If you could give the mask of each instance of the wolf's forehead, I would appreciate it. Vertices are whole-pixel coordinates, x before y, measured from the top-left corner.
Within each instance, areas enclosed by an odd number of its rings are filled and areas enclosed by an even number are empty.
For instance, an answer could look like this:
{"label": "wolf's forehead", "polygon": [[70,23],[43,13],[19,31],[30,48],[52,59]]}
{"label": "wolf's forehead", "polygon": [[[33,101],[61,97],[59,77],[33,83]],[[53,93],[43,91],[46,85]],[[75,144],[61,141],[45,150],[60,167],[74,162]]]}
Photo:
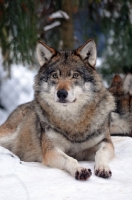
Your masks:
{"label": "wolf's forehead", "polygon": [[60,55],[58,55],[52,60],[51,61],[52,65],[57,68],[58,68],[64,72],[68,71],[74,68],[75,69],[78,64],[79,66],[80,61],[81,61],[79,57],[79,56],[74,55],[72,52],[73,51],[60,51],[59,54]]}
{"label": "wolf's forehead", "polygon": [[61,51],[63,52],[59,52],[59,54],[52,58],[48,64],[47,67],[51,69],[63,71],[65,74],[66,72],[67,71],[71,69],[71,67],[75,66],[76,59],[73,57],[76,57],[72,55],[70,51]]}
{"label": "wolf's forehead", "polygon": [[60,55],[61,56],[65,58],[67,58],[73,54],[73,51],[59,51]]}
{"label": "wolf's forehead", "polygon": [[63,66],[70,64],[71,64],[76,61],[76,56],[71,52],[73,51],[61,51],[59,56],[60,64],[61,62]]}

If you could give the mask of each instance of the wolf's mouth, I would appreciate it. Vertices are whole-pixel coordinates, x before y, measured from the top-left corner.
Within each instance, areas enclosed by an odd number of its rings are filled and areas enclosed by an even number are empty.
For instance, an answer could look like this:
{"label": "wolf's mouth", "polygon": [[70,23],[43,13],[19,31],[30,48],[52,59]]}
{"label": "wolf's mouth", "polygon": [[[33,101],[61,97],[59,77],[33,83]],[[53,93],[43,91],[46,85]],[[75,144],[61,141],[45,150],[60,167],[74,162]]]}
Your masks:
{"label": "wolf's mouth", "polygon": [[71,102],[66,100],[60,100],[57,102],[64,104],[73,103],[77,100],[75,98],[75,100]]}
{"label": "wolf's mouth", "polygon": [[60,100],[57,102],[62,103],[68,103],[68,101],[64,100]]}

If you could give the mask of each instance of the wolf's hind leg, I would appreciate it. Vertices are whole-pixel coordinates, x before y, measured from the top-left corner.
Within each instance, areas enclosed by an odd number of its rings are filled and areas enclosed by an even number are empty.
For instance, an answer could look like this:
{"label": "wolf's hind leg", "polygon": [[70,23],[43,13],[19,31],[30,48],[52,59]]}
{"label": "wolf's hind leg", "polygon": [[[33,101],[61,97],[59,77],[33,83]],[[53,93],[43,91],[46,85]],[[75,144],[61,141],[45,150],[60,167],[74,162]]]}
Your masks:
{"label": "wolf's hind leg", "polygon": [[10,135],[14,134],[14,133],[17,129],[17,128],[23,119],[27,114],[28,112],[29,114],[32,108],[32,102],[28,102],[30,103],[26,103],[19,106],[10,114],[8,118],[0,127],[0,138],[6,136],[6,135]]}
{"label": "wolf's hind leg", "polygon": [[105,139],[98,145],[99,147],[98,151],[96,152],[95,159],[95,166],[94,171],[95,169],[95,175],[100,176],[98,177],[108,178],[112,176],[112,173],[108,165],[108,164],[110,161],[114,156],[114,149],[111,139],[109,138],[110,139]]}
{"label": "wolf's hind leg", "polygon": [[7,122],[6,122],[0,126],[0,138],[2,138],[8,135],[14,134],[16,127],[9,127]]}

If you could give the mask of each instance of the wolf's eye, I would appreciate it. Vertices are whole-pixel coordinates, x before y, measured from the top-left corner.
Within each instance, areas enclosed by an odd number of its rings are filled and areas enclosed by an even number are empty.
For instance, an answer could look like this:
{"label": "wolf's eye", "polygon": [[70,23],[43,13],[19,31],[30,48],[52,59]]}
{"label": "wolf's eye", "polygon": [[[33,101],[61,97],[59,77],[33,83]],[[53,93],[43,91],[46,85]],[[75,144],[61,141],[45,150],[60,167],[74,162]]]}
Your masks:
{"label": "wolf's eye", "polygon": [[79,75],[78,73],[74,73],[73,76],[74,79],[76,79],[80,76]]}
{"label": "wolf's eye", "polygon": [[53,73],[52,76],[52,78],[57,79],[58,78],[58,74],[57,73]]}

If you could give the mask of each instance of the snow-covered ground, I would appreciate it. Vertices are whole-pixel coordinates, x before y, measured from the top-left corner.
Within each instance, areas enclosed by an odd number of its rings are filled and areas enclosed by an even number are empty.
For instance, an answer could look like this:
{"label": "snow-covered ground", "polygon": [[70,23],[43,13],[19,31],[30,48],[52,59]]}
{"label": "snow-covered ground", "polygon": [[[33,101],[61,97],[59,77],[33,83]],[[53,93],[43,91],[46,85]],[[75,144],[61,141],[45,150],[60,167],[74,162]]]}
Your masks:
{"label": "snow-covered ground", "polygon": [[94,162],[79,162],[84,166],[91,169],[93,173],[89,180],[85,181],[77,181],[67,173],[61,170],[47,167],[43,166],[39,163],[32,163],[20,162],[19,158],[15,156],[10,152],[4,148],[0,147],[0,200],[63,200],[132,200],[132,138],[124,137],[113,137],[115,148],[115,157],[110,164],[113,175],[110,179],[106,179],[100,178],[95,176],[93,171],[94,167]]}

